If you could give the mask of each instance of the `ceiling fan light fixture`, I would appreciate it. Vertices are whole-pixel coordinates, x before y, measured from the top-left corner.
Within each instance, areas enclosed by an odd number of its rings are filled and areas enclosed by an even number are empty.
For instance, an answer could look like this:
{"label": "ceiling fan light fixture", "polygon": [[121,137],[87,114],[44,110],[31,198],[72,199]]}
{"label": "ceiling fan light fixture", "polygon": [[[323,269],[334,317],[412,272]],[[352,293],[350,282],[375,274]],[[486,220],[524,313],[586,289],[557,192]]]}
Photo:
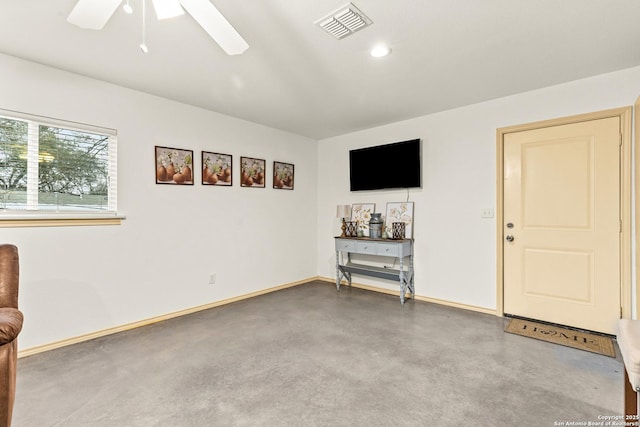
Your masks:
{"label": "ceiling fan light fixture", "polygon": [[[248,44],[216,7],[208,0],[152,0],[155,11],[158,19],[164,19],[181,15],[186,11],[228,55],[240,55],[250,46]],[[107,22],[123,2],[122,0],[77,0],[76,4],[67,18],[68,22],[81,28],[101,30]],[[148,51],[145,41],[145,30],[146,0],[140,0],[142,4],[143,38],[140,48],[144,53]],[[129,4],[131,0],[126,0],[125,11],[132,10]]]}
{"label": "ceiling fan light fixture", "polygon": [[161,20],[176,17],[184,14],[185,12],[180,4],[180,0],[153,0],[153,4],[158,20]]}

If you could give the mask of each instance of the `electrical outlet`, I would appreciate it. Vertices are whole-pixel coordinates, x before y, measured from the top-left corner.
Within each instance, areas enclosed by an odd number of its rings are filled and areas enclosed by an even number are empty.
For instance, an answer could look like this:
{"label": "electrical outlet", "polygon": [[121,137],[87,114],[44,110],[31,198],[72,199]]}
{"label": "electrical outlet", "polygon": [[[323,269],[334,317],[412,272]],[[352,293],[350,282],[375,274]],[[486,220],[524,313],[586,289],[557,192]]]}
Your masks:
{"label": "electrical outlet", "polygon": [[481,209],[481,218],[494,218],[494,209],[492,208],[485,208]]}
{"label": "electrical outlet", "polygon": [[215,284],[216,280],[216,274],[214,273],[210,273],[209,278],[209,284]]}

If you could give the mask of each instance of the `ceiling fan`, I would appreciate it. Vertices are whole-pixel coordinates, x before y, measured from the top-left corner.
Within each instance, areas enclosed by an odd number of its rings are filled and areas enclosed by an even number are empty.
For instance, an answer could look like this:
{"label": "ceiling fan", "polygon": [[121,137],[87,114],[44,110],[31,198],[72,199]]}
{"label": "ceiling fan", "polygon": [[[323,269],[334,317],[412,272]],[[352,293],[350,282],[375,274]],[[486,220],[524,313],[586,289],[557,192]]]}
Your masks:
{"label": "ceiling fan", "polygon": [[[180,15],[186,10],[228,55],[236,55],[241,54],[249,47],[247,43],[227,20],[209,0],[152,0],[158,19],[164,19]],[[81,28],[101,30],[122,2],[122,0],[79,0],[67,18],[68,22]],[[128,0],[125,9],[130,5]]]}

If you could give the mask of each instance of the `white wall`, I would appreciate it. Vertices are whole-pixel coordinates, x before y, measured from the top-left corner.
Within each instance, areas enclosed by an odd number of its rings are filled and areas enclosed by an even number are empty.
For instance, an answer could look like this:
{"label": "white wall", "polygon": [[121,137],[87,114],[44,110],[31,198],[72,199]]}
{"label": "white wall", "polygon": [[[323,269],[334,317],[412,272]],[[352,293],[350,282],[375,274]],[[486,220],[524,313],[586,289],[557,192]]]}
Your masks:
{"label": "white wall", "polygon": [[[495,206],[495,132],[498,127],[631,105],[640,93],[640,67],[318,141],[313,140],[0,54],[0,108],[8,109],[118,129],[119,141],[119,210],[128,217],[121,226],[0,229],[0,242],[14,243],[20,248],[21,266],[20,308],[25,314],[25,325],[19,341],[21,350],[319,275],[331,278],[336,274],[333,238],[340,231],[335,212],[336,204],[371,202],[383,213],[387,202],[404,201],[407,191],[348,192],[348,150],[414,138],[423,138],[423,189],[409,191],[410,200],[415,202],[416,290],[419,295],[490,309],[495,309],[495,219],[480,219],[480,209]],[[197,181],[200,150],[228,153],[234,156],[234,184],[232,188],[155,185],[152,151],[155,145],[194,149]],[[238,187],[239,156],[266,158],[269,171],[274,159],[296,164],[295,191],[273,190],[269,179],[265,190]],[[392,283],[358,276],[357,281],[397,290]],[[379,173],[393,173],[394,164],[378,165]],[[217,273],[217,285],[207,285],[210,272]]]}
{"label": "white wall", "polygon": [[[416,293],[422,296],[490,309],[496,309],[496,264],[495,219],[480,219],[481,208],[496,208],[496,128],[632,105],[640,93],[640,67],[621,71],[439,113],[319,141],[318,154],[318,267],[320,276],[335,277],[335,258],[333,237],[339,233],[339,223],[335,217],[336,204],[375,203],[377,212],[385,212],[386,202],[406,201],[407,191],[349,192],[348,152],[351,149],[417,138],[423,139],[423,189],[410,189],[409,200],[415,202],[414,220]],[[397,290],[397,285],[363,276],[353,276],[356,282]],[[389,164],[372,165],[377,173],[390,173],[403,166],[390,160]]]}
{"label": "white wall", "polygon": [[[127,218],[121,226],[66,227],[0,229],[0,241],[17,244],[21,260],[20,307],[26,318],[19,341],[20,349],[26,349],[283,284],[314,277],[316,273],[317,144],[313,140],[7,56],[0,55],[0,108],[118,129],[119,190],[117,207]],[[155,185],[154,145],[194,149],[196,183],[192,186]],[[235,184],[230,188],[200,185],[200,154],[202,150],[233,154]],[[239,187],[239,160],[241,155],[266,159],[268,175],[265,189]],[[274,159],[295,164],[295,190],[273,190],[270,173]],[[208,285],[208,279],[211,272],[217,273],[216,285]]]}

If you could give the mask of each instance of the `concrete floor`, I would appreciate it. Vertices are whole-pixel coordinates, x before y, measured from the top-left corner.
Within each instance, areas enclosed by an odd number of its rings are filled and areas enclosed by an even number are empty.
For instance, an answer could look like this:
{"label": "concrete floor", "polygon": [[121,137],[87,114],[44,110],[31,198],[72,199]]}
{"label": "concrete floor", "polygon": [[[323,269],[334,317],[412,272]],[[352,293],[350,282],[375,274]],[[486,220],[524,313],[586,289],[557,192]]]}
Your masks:
{"label": "concrete floor", "polygon": [[172,320],[20,359],[13,427],[74,426],[474,426],[554,426],[558,423],[599,421],[600,416],[619,415],[623,410],[623,366],[619,355],[616,359],[509,334],[502,332],[506,320],[493,316],[409,300],[402,308],[397,297],[344,287],[338,292],[332,284],[318,281]]}

